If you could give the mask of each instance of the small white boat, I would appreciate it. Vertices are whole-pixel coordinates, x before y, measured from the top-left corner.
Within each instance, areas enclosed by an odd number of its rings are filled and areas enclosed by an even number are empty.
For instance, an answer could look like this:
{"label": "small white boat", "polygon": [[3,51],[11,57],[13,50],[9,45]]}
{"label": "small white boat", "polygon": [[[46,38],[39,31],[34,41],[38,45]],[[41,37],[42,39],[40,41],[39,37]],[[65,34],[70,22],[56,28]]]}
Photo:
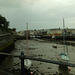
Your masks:
{"label": "small white boat", "polygon": [[68,62],[69,60],[69,58],[66,54],[62,53],[59,55],[58,56],[58,60],[64,62]]}
{"label": "small white boat", "polygon": [[[69,62],[67,61],[71,60],[69,58],[68,50],[67,45],[66,46],[66,49],[65,49],[65,41],[66,43],[65,36],[66,33],[64,20],[63,18],[63,36],[64,48],[64,53],[60,53],[58,56],[58,60],[61,61]],[[65,52],[66,50],[67,48],[67,53],[65,55]]]}
{"label": "small white boat", "polygon": [[29,69],[30,69],[32,62],[30,61],[32,60],[26,59],[24,61],[24,68],[28,70]]}
{"label": "small white boat", "polygon": [[[30,69],[32,63],[31,60],[27,59],[25,59],[24,62],[24,68],[28,70],[29,69]],[[28,22],[27,25],[27,33],[26,31],[27,37],[26,36],[27,41],[27,57],[28,55]]]}

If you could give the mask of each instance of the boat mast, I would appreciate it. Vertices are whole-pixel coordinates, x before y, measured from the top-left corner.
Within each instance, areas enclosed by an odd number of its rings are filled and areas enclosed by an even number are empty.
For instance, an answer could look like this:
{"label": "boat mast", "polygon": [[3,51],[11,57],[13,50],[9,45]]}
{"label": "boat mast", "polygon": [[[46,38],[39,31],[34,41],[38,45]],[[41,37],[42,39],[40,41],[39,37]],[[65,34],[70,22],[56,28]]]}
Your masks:
{"label": "boat mast", "polygon": [[27,35],[26,37],[27,41],[27,57],[28,55],[28,22],[27,25],[27,33],[26,31]]}
{"label": "boat mast", "polygon": [[64,48],[64,54],[65,52],[65,26],[64,17],[63,20],[63,42],[64,46],[63,44]]}

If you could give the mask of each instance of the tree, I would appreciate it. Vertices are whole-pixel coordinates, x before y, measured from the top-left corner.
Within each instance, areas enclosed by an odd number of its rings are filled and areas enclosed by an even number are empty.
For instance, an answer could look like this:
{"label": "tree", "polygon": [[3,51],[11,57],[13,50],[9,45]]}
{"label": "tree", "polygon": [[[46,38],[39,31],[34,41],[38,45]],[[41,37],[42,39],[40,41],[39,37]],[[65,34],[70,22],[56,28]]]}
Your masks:
{"label": "tree", "polygon": [[[0,28],[3,27],[5,27],[3,28],[7,30],[9,25],[9,21],[7,21],[7,19],[1,15],[0,16]],[[2,27],[2,25],[3,25],[3,26]]]}
{"label": "tree", "polygon": [[16,31],[16,28],[13,28],[12,31]]}

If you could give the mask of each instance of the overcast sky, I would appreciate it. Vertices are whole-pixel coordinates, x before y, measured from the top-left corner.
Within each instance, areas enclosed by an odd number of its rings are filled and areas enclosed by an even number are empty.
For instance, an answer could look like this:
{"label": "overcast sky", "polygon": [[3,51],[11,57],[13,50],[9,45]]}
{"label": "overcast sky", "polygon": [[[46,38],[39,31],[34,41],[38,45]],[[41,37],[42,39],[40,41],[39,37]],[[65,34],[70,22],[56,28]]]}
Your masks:
{"label": "overcast sky", "polygon": [[65,19],[65,23],[66,27],[71,28],[75,28],[75,0],[0,0],[0,14],[5,17],[6,17],[7,20],[10,21],[10,27],[12,28],[16,28],[18,32],[20,30],[24,30],[26,29],[26,25],[27,21],[29,26],[27,27],[30,29],[45,29],[58,28],[58,27],[62,28],[63,26],[63,18]]}

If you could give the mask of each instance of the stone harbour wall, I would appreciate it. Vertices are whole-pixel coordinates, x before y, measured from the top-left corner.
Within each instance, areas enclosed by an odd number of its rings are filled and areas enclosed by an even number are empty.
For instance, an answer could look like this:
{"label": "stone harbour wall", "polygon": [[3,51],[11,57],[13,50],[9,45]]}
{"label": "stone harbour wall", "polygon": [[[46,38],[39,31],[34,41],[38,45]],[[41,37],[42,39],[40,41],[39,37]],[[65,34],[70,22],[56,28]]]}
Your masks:
{"label": "stone harbour wall", "polygon": [[4,51],[3,50],[11,45],[14,45],[14,38],[12,34],[8,33],[6,34],[1,34],[0,37],[0,51]]}

